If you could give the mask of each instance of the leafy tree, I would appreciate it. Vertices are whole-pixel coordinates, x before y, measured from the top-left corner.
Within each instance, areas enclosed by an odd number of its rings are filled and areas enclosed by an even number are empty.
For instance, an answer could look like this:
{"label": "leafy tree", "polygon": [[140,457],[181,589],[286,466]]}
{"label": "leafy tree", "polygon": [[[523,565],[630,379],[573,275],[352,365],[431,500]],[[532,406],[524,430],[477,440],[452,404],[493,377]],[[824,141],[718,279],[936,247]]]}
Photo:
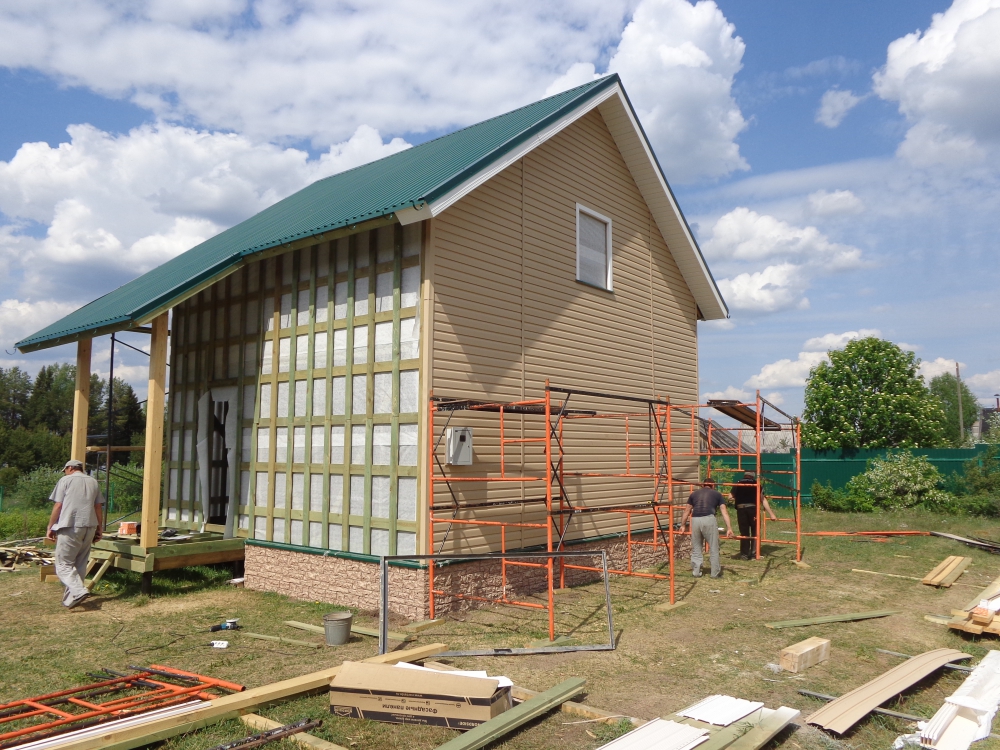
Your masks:
{"label": "leafy tree", "polygon": [[815,449],[842,449],[908,447],[933,447],[942,444],[944,416],[940,403],[930,392],[917,372],[918,361],[912,352],[905,352],[890,341],[870,337],[852,341],[842,350],[829,351],[830,361],[821,363],[812,369],[806,385],[802,432],[803,444]]}
{"label": "leafy tree", "polygon": [[41,368],[35,380],[26,410],[26,426],[33,428],[41,427],[59,435],[71,433],[75,384],[75,366],[67,364],[57,364]]}
{"label": "leafy tree", "polygon": [[[976,397],[966,385],[963,380],[957,388],[959,382],[953,374],[945,373],[932,378],[929,385],[930,392],[936,396],[941,403],[945,417],[944,428],[944,434],[947,441],[955,447],[962,447],[969,439],[971,427],[979,417],[980,408]],[[959,429],[958,408],[958,387],[962,388],[962,422],[966,438],[963,442]]]}
{"label": "leafy tree", "polygon": [[17,367],[6,369],[0,368],[0,425],[12,429],[25,424],[25,414],[33,383],[29,374]]}

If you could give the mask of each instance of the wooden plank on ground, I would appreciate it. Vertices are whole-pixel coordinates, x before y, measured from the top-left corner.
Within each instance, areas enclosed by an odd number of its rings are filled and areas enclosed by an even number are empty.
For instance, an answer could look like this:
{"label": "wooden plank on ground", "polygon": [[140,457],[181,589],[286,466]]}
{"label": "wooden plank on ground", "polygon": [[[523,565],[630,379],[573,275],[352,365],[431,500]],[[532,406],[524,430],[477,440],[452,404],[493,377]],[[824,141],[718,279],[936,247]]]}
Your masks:
{"label": "wooden plank on ground", "polygon": [[989,599],[1000,593],[1000,577],[998,577],[985,588],[977,597],[967,604],[964,608],[966,611],[970,611],[974,608],[979,605],[980,601],[984,599]]}
{"label": "wooden plank on ground", "polygon": [[[300,733],[284,738],[310,750],[348,750],[342,746],[305,733]],[[239,719],[252,728],[263,731],[267,731],[281,727],[281,723],[256,714],[245,714]]]}
{"label": "wooden plank on ground", "polygon": [[[235,718],[244,713],[255,711],[259,708],[319,690],[327,689],[331,680],[340,670],[340,665],[212,700],[205,706],[186,714],[155,720],[148,723],[79,740],[60,743],[53,738],[50,750],[131,750],[205,727],[229,718]],[[371,657],[362,661],[373,663],[393,664],[403,661],[420,661],[447,650],[447,645],[438,643]]]}
{"label": "wooden plank on ground", "polygon": [[939,581],[938,586],[947,588],[952,586],[965,571],[972,562],[971,558],[964,557]]}
{"label": "wooden plank on ground", "polygon": [[821,624],[852,621],[884,617],[901,613],[901,610],[881,610],[877,611],[872,611],[825,616],[813,618],[765,623],[765,626],[772,629],[778,629],[792,627],[799,627],[817,624]]}
{"label": "wooden plank on ground", "polygon": [[309,642],[277,636],[268,635],[242,631],[241,635],[254,639],[285,643],[293,645],[302,646],[313,648],[320,648],[325,644],[313,642]]}
{"label": "wooden plank on ground", "polygon": [[945,571],[960,558],[957,556],[949,556],[923,577],[922,582],[927,585],[938,585],[934,582],[944,575]]}
{"label": "wooden plank on ground", "polygon": [[412,633],[422,632],[422,631],[430,628],[443,622],[443,618],[439,618],[431,620],[425,620],[411,623],[400,628],[404,631]]}
{"label": "wooden plank on ground", "polygon": [[884,702],[904,691],[949,662],[970,658],[969,654],[952,649],[943,648],[929,651],[909,659],[871,681],[843,695],[824,706],[807,718],[807,722],[839,734],[843,734]]}
{"label": "wooden plank on ground", "polygon": [[586,683],[583,678],[570,678],[562,683],[471,729],[440,746],[436,750],[478,750],[502,738],[519,727],[547,713],[583,691]]}

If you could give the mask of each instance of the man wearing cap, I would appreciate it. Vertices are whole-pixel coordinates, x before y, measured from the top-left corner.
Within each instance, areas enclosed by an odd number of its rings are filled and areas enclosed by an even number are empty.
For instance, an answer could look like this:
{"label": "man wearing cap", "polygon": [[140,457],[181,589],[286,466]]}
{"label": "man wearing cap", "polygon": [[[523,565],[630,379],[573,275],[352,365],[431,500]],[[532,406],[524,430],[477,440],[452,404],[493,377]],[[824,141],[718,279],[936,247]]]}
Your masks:
{"label": "man wearing cap", "polygon": [[101,539],[103,524],[102,507],[105,501],[96,480],[84,473],[82,461],[70,460],[64,465],[64,476],[58,482],[50,498],[54,504],[48,527],[47,538],[56,542],[55,563],[56,574],[65,587],[62,603],[66,608],[73,608],[89,597],[90,593],[84,585],[84,580],[92,543]]}
{"label": "man wearing cap", "polygon": [[701,577],[702,573],[704,543],[709,543],[711,570],[711,578],[720,578],[722,573],[720,558],[719,536],[715,510],[721,509],[728,537],[734,536],[724,497],[715,488],[715,483],[709,478],[703,484],[702,488],[692,492],[684,509],[681,526],[685,528],[689,515],[691,519],[691,553],[692,573],[694,577]]}
{"label": "man wearing cap", "polygon": [[[745,560],[755,559],[757,555],[757,495],[758,489],[755,474],[751,471],[746,471],[741,479],[732,487],[731,496],[734,502],[741,539],[740,544],[740,557]],[[761,505],[772,521],[776,521],[777,517],[772,511],[765,496],[761,493]]]}

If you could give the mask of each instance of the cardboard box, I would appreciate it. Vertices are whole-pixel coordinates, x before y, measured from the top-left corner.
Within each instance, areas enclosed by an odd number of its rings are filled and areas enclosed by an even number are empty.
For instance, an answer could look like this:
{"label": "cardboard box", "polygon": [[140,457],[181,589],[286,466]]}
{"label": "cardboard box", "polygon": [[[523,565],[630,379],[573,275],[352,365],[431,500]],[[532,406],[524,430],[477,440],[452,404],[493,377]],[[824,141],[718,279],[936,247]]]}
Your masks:
{"label": "cardboard box", "polygon": [[462,730],[470,729],[508,710],[512,704],[509,686],[500,687],[499,679],[475,677],[423,670],[412,670],[389,665],[346,662],[330,684],[331,712],[337,716],[369,719],[381,722],[441,726]]}

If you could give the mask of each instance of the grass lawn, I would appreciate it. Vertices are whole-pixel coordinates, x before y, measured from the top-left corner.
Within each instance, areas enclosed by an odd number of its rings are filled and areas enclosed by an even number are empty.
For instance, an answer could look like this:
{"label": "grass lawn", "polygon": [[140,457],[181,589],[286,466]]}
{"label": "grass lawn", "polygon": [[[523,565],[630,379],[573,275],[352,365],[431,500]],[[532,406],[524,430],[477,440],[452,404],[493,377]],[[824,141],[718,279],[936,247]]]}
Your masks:
{"label": "grass lawn", "polygon": [[[840,695],[900,663],[900,659],[876,652],[879,648],[911,654],[946,646],[964,650],[976,661],[1000,639],[960,634],[922,619],[964,605],[1000,573],[1000,557],[936,537],[904,537],[881,543],[859,538],[807,538],[804,569],[793,565],[793,548],[765,544],[763,561],[737,561],[737,542],[723,543],[723,579],[691,578],[686,561],[678,561],[677,592],[689,605],[665,614],[652,608],[669,597],[665,582],[633,578],[612,579],[615,630],[620,632],[616,651],[451,660],[457,665],[506,675],[524,687],[542,691],[573,675],[588,679],[587,704],[644,719],[668,714],[716,692],[800,709],[805,717],[822,704],[797,693],[801,689]],[[137,574],[109,574],[92,601],[71,612],[60,607],[61,586],[40,583],[36,572],[0,575],[0,597],[5,613],[0,653],[0,702],[90,682],[85,672],[105,667],[124,671],[128,665],[162,664],[256,686],[376,653],[375,640],[357,637],[344,647],[315,649],[255,640],[238,633],[208,634],[208,626],[236,616],[248,631],[320,642],[322,637],[282,626],[283,619],[317,623],[332,606],[228,587],[226,568],[202,568],[158,574],[152,598],[139,595]],[[433,749],[455,734],[449,730],[387,725],[330,717],[327,696],[312,696],[260,711],[278,722],[313,716],[325,719],[318,736],[356,750]],[[521,646],[537,635],[539,624],[520,610],[493,608],[459,616],[421,634],[417,643],[445,642],[459,649],[498,642]],[[872,515],[844,515],[807,511],[803,519],[808,530],[937,529],[1000,539],[1000,522],[948,517],[919,512]],[[592,749],[614,736],[614,728],[554,712],[497,745],[508,750]],[[897,734],[914,730],[906,721],[871,715],[840,739],[803,724],[782,734],[771,746],[800,750],[839,748],[888,748]],[[602,585],[578,587],[558,596],[560,630],[589,643],[605,639]],[[892,703],[899,711],[929,717],[960,684],[963,675],[941,670]],[[832,639],[832,659],[799,675],[770,671],[780,649],[813,635]],[[974,562],[953,588],[937,590],[907,579],[852,573],[854,567],[920,578],[948,555],[968,555]],[[875,620],[776,630],[763,627],[766,622],[875,609],[901,609],[903,614]],[[163,744],[163,748],[200,750],[253,732],[234,720]],[[231,642],[226,651],[212,650],[207,641],[220,636]],[[1000,741],[991,738],[975,746],[981,750],[1000,749]],[[276,749],[296,747],[287,742],[273,744]]]}

